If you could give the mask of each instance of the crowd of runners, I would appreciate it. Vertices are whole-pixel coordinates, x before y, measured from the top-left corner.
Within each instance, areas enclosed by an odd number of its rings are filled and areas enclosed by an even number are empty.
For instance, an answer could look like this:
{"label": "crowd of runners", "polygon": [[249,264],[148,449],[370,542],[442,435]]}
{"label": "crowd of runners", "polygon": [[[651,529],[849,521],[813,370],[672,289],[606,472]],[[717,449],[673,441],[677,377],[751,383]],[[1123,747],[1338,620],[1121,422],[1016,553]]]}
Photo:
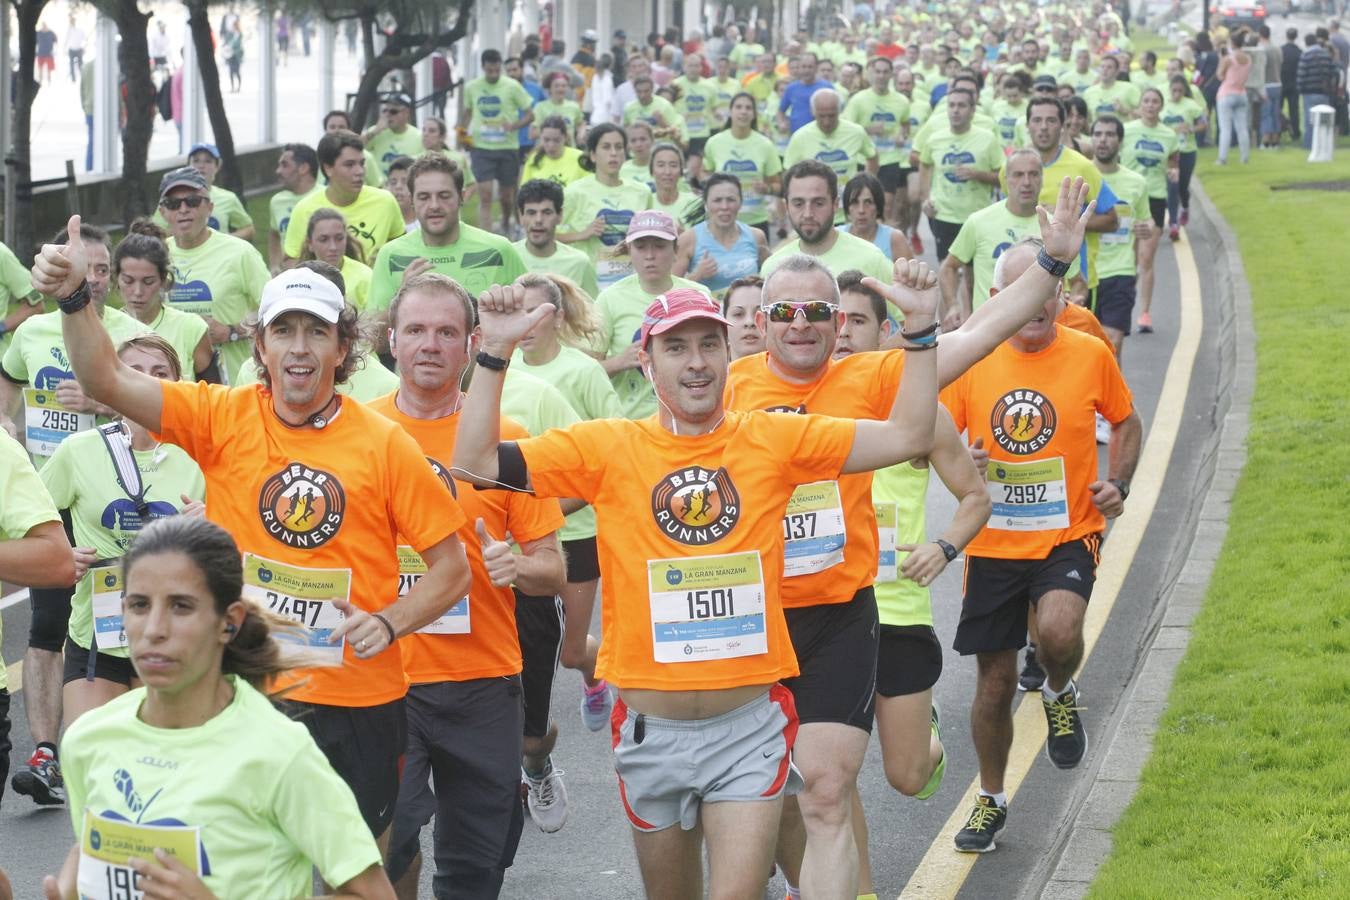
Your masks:
{"label": "crowd of runners", "polygon": [[[556,833],[577,802],[550,753],[575,722],[612,733],[617,784],[649,897],[759,897],[776,866],[792,899],[874,897],[858,778],[875,727],[889,784],[905,796],[931,797],[949,768],[932,691],[942,672],[942,639],[978,661],[970,713],[980,787],[954,848],[990,852],[1010,813],[1004,785],[1017,688],[1041,696],[1049,762],[1071,770],[1088,751],[1075,676],[1106,521],[1123,512],[1143,433],[1119,364],[1128,335],[1153,331],[1155,253],[1184,229],[1198,138],[1214,127],[1191,55],[1136,54],[1115,10],[1101,4],[897,4],[786,36],[744,24],[599,51],[592,31],[575,54],[530,38],[518,58],[488,49],[460,95],[459,127],[415,114],[412,96],[387,94],[375,125],[359,132],[343,110],[324,116],[316,142],[282,147],[264,254],[238,197],[214,185],[220,153],[203,143],[161,181],[155,219],[135,222],[118,242],[76,214],[27,267],[4,250],[0,414],[6,427],[0,579],[31,588],[32,626],[21,671],[32,748],[0,788],[70,810],[74,844],[47,897],[308,896],[315,877],[343,897],[413,897],[429,863],[436,897],[497,897],[526,823]],[[935,633],[928,588],[964,555],[964,599],[955,635]],[[950,521],[925,521],[931,470],[958,502]],[[581,676],[575,707],[549,710],[558,663]],[[0,665],[0,775],[9,776],[8,698]],[[1235,48],[1222,85],[1247,56],[1243,33],[1203,36]],[[421,858],[422,829],[434,823],[434,860]]]}

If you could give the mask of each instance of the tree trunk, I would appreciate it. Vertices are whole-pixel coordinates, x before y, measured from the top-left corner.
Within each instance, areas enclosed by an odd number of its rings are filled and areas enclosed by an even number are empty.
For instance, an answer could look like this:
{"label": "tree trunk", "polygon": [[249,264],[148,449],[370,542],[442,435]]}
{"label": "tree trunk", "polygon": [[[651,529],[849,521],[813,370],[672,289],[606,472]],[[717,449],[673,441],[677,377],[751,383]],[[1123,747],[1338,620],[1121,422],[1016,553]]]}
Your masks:
{"label": "tree trunk", "polygon": [[14,246],[10,248],[21,259],[31,259],[37,247],[32,200],[31,177],[31,128],[32,108],[38,88],[35,76],[36,27],[48,0],[23,0],[16,5],[19,50],[18,71],[15,77],[15,94],[11,156],[14,161],[13,169],[7,169],[6,176],[16,179]]}
{"label": "tree trunk", "polygon": [[351,112],[353,126],[360,132],[377,100],[380,83],[388,73],[401,69],[409,69],[439,48],[451,46],[467,33],[474,0],[458,0],[458,14],[453,28],[438,34],[414,35],[408,33],[413,22],[399,22],[399,27],[386,43],[382,51],[372,58],[373,42],[370,29],[373,23],[366,15],[362,15],[362,25],[366,35],[367,62]]}
{"label": "tree trunk", "polygon": [[238,167],[231,129],[224,106],[206,2],[202,0],[187,0],[186,5],[189,12],[189,24],[205,98],[205,103],[214,138],[214,142],[220,152],[222,168],[217,180],[219,184],[239,195],[243,199],[242,177]]}
{"label": "tree trunk", "polygon": [[152,14],[140,12],[137,0],[118,0],[107,11],[115,21],[121,35],[120,54],[127,85],[127,118],[122,137],[122,173],[120,189],[123,221],[128,227],[135,218],[153,212],[145,192],[145,176],[147,171],[148,151],[158,113],[155,86],[152,78],[148,50],[147,26]]}

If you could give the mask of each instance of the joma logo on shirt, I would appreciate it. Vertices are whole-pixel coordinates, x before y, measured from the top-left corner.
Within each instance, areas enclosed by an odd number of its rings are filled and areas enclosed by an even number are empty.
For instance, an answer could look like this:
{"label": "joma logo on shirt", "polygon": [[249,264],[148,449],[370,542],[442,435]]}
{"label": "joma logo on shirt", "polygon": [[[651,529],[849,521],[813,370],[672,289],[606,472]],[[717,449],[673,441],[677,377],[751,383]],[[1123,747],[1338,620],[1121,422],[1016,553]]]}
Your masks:
{"label": "joma logo on shirt", "polygon": [[259,497],[259,511],[262,522],[269,535],[287,546],[299,549],[316,549],[337,535],[345,514],[345,493],[339,481],[330,473],[292,462],[283,470],[269,477],[263,484]]}
{"label": "joma logo on shirt", "polygon": [[1029,389],[1019,389],[1004,394],[995,405],[991,413],[990,424],[993,435],[999,446],[1008,452],[1020,456],[1033,454],[1044,448],[1054,436],[1057,428],[1057,414],[1049,400],[1039,392]]}
{"label": "joma logo on shirt", "polygon": [[686,545],[706,545],[728,536],[739,520],[740,508],[738,493],[725,468],[710,470],[695,465],[671,472],[660,480],[652,492],[652,512],[657,525],[667,537]]}

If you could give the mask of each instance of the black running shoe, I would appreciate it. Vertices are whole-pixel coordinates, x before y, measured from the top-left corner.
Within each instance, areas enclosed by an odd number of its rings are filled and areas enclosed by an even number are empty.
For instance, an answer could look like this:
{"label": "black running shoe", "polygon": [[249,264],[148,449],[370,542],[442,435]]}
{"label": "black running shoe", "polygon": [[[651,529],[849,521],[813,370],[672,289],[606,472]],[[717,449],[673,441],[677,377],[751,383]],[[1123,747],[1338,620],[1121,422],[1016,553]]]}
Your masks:
{"label": "black running shoe", "polygon": [[11,786],[17,793],[29,796],[39,805],[44,806],[63,805],[65,801],[64,783],[59,763],[45,752],[40,750],[34,752],[27,764],[14,774],[11,779]]}
{"label": "black running shoe", "polygon": [[1046,746],[1047,757],[1057,768],[1068,769],[1076,767],[1085,755],[1088,745],[1088,738],[1079,711],[1077,688],[1071,684],[1065,691],[1052,700],[1048,699],[1042,694],[1042,700],[1048,722],[1048,734]]}
{"label": "black running shoe", "polygon": [[955,848],[958,852],[977,853],[985,853],[996,849],[995,836],[1006,825],[1007,809],[997,805],[993,798],[985,795],[978,795],[975,804],[965,825],[954,838]]}
{"label": "black running shoe", "polygon": [[1019,689],[1024,692],[1039,691],[1044,683],[1046,675],[1036,659],[1036,649],[1035,644],[1029,644],[1025,656],[1025,663],[1019,678]]}

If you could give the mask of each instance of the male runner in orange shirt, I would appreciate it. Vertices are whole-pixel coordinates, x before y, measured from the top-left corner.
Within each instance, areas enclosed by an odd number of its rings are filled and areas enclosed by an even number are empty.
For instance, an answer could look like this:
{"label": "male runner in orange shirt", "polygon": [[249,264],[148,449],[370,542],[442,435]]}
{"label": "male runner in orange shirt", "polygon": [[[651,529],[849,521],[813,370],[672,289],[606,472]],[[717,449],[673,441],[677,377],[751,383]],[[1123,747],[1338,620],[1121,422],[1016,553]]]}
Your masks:
{"label": "male runner in orange shirt", "polygon": [[[393,828],[388,870],[400,897],[416,898],[421,867],[419,832],[436,816],[434,892],[439,896],[496,897],[512,863],[523,825],[519,763],[524,723],[521,680],[522,658],[517,632],[513,585],[528,595],[553,598],[566,580],[556,533],[564,522],[558,502],[506,491],[478,491],[448,474],[464,396],[459,386],[473,346],[473,302],[463,287],[445,275],[427,273],[408,279],[392,299],[389,309],[389,346],[401,372],[398,391],[374,401],[370,407],[396,422],[417,441],[433,470],[458,498],[468,520],[460,531],[472,574],[470,593],[430,625],[401,639],[404,667],[412,682],[407,699],[409,740]],[[420,580],[423,563],[409,547],[400,547],[400,594]],[[502,419],[503,434],[514,440],[528,435],[517,423]],[[519,556],[499,537],[509,534],[521,549]]]}
{"label": "male runner in orange shirt", "polygon": [[[802,486],[795,492],[782,525],[786,545],[782,598],[802,674],[785,683],[793,692],[801,724],[793,761],[803,772],[807,789],[785,806],[778,858],[789,884],[810,896],[856,895],[858,858],[849,813],[873,720],[879,629],[873,585],[878,553],[876,520],[871,496],[872,472]],[[860,353],[837,361],[831,359],[844,318],[835,276],[815,257],[790,257],[765,280],[757,323],[766,337],[767,352],[739,359],[731,366],[725,400],[729,408],[873,419],[885,416],[895,400],[907,352]],[[946,384],[995,348],[1038,312],[1044,297],[1027,293],[1012,303],[982,305],[958,330],[944,336],[937,362],[939,383]],[[1083,221],[1067,215],[1061,228],[1042,215],[1042,230],[1052,242],[1049,255],[1071,258],[1082,238]],[[1071,186],[1066,179],[1060,190],[1061,205],[1084,189],[1081,180]]]}
{"label": "male runner in orange shirt", "polygon": [[[61,303],[63,334],[77,378],[90,396],[183,448],[199,463],[207,480],[207,516],[230,531],[245,555],[245,595],[297,624],[297,641],[282,646],[301,667],[283,680],[290,711],[305,724],[340,776],[351,786],[368,825],[384,850],[398,792],[398,771],[406,734],[404,699],[409,683],[395,639],[435,620],[469,589],[469,567],[456,532],[467,521],[449,490],[431,470],[415,441],[394,423],[335,391],[360,358],[356,315],[334,283],[311,269],[289,270],[264,287],[254,352],[263,384],[239,387],[160,381],[123,365],[88,300],[79,216],[73,216],[66,246],[44,245],[33,266],[33,286]],[[427,562],[428,572],[404,597],[398,597],[398,546],[400,534]]]}
{"label": "male runner in orange shirt", "polygon": [[[972,735],[980,762],[980,791],[966,824],[954,838],[958,851],[989,852],[1008,815],[1003,779],[1013,735],[1011,701],[1017,686],[1016,652],[1025,644],[1028,608],[1035,608],[1039,627],[1038,657],[1047,674],[1041,693],[1048,723],[1047,757],[1059,768],[1073,768],[1088,749],[1073,676],[1083,657],[1083,619],[1091,593],[1106,519],[1120,515],[1138,457],[1142,426],[1111,349],[1100,340],[1056,323],[1061,295],[1046,301],[1043,312],[946,390],[942,396],[958,428],[988,448],[987,480],[994,509],[987,525],[968,546],[963,609],[954,644],[959,653],[977,655],[978,675],[972,710]],[[1002,254],[995,272],[995,288],[1008,283],[1034,264],[1039,242],[1023,241]],[[1094,413],[1099,412],[1112,424],[1107,480],[1099,479]],[[986,305],[994,308],[1005,301],[1001,295]]]}

